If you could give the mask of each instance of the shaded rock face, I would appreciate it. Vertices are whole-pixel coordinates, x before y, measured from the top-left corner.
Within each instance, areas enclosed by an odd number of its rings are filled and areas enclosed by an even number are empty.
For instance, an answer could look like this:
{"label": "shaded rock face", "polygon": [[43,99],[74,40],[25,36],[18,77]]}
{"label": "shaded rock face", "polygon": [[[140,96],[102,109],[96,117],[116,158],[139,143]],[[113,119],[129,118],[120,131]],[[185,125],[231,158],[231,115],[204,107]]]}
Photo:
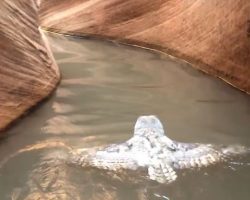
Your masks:
{"label": "shaded rock face", "polygon": [[192,0],[187,1],[179,0],[129,0],[125,1],[117,0],[104,1],[98,0],[89,1],[83,0],[61,0],[60,2],[55,0],[42,0],[40,13],[42,26],[55,31],[66,33],[70,33],[78,35],[87,34],[116,39],[120,41],[145,46],[163,51],[184,59],[192,63],[202,70],[219,77],[239,88],[250,93],[250,0],[210,0],[212,1]]}
{"label": "shaded rock face", "polygon": [[24,0],[2,0],[0,3],[1,12],[0,13],[0,92],[0,130],[5,128],[14,120],[21,116],[26,111],[50,94],[50,93],[55,87],[59,80],[59,72],[57,66],[54,61],[45,39],[38,28],[38,17],[37,13],[38,7],[38,1],[28,0],[22,1]]}

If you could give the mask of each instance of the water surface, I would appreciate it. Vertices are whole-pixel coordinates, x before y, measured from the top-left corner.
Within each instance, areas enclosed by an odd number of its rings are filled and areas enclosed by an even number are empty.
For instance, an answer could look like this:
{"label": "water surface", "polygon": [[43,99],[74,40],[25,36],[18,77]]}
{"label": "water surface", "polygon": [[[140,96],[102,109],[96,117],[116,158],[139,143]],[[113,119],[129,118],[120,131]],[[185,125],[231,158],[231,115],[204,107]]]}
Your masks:
{"label": "water surface", "polygon": [[[146,50],[120,45],[114,43],[74,38],[66,38],[50,35],[49,37],[56,60],[62,72],[62,81],[55,94],[7,132],[5,137],[0,140],[0,200],[42,199],[153,199],[232,200],[238,199],[247,200],[250,196],[250,168],[247,164],[210,167],[200,170],[190,170],[179,172],[177,181],[169,185],[160,185],[150,186],[146,184],[134,185],[130,183],[122,182],[117,183],[97,172],[93,173],[76,167],[63,164],[53,158],[59,155],[63,155],[62,151],[69,147],[74,148],[85,148],[119,142],[123,141],[131,137],[136,119],[139,115],[153,114],[158,116],[161,120],[169,137],[184,142],[196,142],[220,144],[240,144],[250,146],[250,97],[222,82],[190,67],[189,65]],[[248,163],[247,157],[243,162]]]}

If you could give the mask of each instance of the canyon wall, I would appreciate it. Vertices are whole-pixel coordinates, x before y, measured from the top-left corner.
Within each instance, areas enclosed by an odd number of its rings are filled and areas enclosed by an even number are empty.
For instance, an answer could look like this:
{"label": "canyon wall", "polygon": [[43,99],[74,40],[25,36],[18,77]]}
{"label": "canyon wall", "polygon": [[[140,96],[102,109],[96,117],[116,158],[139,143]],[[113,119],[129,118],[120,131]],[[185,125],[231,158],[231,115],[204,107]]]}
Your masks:
{"label": "canyon wall", "polygon": [[59,80],[59,72],[45,38],[38,28],[39,21],[38,18],[38,1],[28,0],[2,0],[0,3],[1,12],[0,13],[0,92],[0,130],[4,129],[12,122],[21,116],[30,108],[49,95],[53,91]]}
{"label": "canyon wall", "polygon": [[129,43],[143,46],[163,51],[185,60],[191,63],[196,67],[215,76],[217,76],[242,90],[250,93],[250,0],[244,0],[152,0],[111,0],[107,1],[97,0],[42,0],[40,12],[41,25],[46,29],[58,32],[79,35],[89,35],[117,40],[121,42]]}

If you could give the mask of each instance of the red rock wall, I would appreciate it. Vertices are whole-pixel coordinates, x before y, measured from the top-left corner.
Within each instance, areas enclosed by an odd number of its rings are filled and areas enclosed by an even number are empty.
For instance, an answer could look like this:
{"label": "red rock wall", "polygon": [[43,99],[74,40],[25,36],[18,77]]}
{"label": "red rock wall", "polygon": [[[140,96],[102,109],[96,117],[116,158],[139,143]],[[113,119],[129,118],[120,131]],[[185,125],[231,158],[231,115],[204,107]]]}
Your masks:
{"label": "red rock wall", "polygon": [[147,0],[111,0],[107,1],[97,0],[42,0],[40,13],[42,26],[51,30],[79,35],[89,34],[109,38],[116,39],[120,41],[145,46],[163,51],[184,59],[192,63],[197,67],[209,73],[219,77],[239,88],[250,93],[250,0]]}
{"label": "red rock wall", "polygon": [[2,0],[0,3],[1,12],[0,13],[0,90],[0,130],[2,130],[8,126],[11,122],[18,118],[30,108],[49,95],[59,81],[59,71],[48,48],[45,40],[38,29],[38,18],[37,11],[39,5],[32,0]]}

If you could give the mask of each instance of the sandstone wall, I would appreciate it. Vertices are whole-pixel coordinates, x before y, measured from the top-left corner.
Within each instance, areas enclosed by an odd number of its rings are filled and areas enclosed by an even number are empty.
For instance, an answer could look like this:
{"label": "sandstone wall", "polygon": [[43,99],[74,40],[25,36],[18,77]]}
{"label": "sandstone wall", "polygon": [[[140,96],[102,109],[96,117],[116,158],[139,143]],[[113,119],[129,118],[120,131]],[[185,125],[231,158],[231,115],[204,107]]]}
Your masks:
{"label": "sandstone wall", "polygon": [[43,37],[38,28],[38,17],[37,13],[39,1],[27,0],[2,0],[0,3],[1,12],[0,10],[0,130],[2,130],[8,126],[11,122],[19,117],[29,109],[50,94],[50,93],[55,87],[59,80],[59,71],[47,46],[46,39]]}
{"label": "sandstone wall", "polygon": [[42,26],[51,30],[79,35],[87,34],[114,39],[124,42],[145,46],[163,51],[184,59],[192,63],[197,67],[209,73],[219,77],[239,88],[250,93],[250,0],[144,0],[111,0],[107,1],[99,0],[42,0],[40,13]]}

